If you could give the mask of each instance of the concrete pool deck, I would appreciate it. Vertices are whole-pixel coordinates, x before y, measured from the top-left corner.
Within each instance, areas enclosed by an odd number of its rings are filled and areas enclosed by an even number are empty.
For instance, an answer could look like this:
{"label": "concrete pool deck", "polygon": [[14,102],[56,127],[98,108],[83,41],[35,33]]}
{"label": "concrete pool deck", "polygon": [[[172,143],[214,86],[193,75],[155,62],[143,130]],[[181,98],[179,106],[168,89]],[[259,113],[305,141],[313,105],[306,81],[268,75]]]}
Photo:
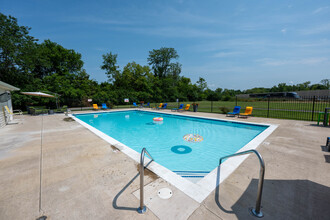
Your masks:
{"label": "concrete pool deck", "polygon": [[[259,163],[254,155],[249,156],[228,178],[201,203],[196,202],[172,185],[150,172],[146,172],[145,181],[145,200],[148,210],[143,216],[135,211],[139,204],[138,194],[139,182],[137,163],[76,122],[63,120],[66,116],[62,114],[45,116],[15,116],[19,124],[6,126],[0,130],[0,219],[35,219],[43,215],[51,219],[208,219],[257,219],[249,214],[248,208],[255,206],[259,167]],[[330,136],[330,128],[318,126],[311,122],[250,117],[246,119],[232,119],[240,121],[275,124],[280,125],[257,149],[265,160],[266,170],[262,201],[262,210],[266,219],[327,219],[330,215],[330,153],[325,151],[326,136]],[[173,195],[169,200],[158,198],[157,191],[164,187],[172,189]],[[183,114],[226,119],[224,115],[217,114],[184,112]]]}

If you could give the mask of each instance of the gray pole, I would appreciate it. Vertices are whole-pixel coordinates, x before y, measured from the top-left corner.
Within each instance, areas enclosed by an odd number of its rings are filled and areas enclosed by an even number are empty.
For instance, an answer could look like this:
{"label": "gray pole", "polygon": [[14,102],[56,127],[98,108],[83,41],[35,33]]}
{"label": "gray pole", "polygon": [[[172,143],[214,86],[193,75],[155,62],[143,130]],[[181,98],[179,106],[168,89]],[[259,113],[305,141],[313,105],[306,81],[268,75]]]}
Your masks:
{"label": "gray pole", "polygon": [[219,165],[221,164],[223,159],[235,156],[237,156],[251,153],[255,153],[257,156],[259,160],[260,164],[260,170],[259,175],[258,190],[257,195],[256,208],[251,208],[250,211],[253,215],[260,218],[264,216],[262,212],[261,211],[261,203],[262,193],[264,178],[265,166],[263,158],[261,156],[258,151],[254,150],[249,150],[245,151],[233,154],[227,156],[221,157],[219,161]]}
{"label": "gray pole", "polygon": [[139,167],[140,175],[140,205],[138,209],[137,208],[138,213],[142,214],[146,212],[146,206],[144,206],[144,155],[147,154],[151,159],[152,162],[153,160],[153,159],[146,149],[147,148],[143,148],[141,152],[140,161],[140,169]]}

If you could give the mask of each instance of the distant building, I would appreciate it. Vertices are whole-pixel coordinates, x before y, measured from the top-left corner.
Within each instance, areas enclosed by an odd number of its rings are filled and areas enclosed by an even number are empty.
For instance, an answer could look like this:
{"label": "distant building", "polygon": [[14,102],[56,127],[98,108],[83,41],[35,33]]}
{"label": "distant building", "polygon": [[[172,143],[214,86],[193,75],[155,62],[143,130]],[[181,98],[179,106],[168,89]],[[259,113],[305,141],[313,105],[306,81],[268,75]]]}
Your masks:
{"label": "distant building", "polygon": [[301,97],[296,93],[298,92],[270,92],[268,93],[261,93],[245,94],[237,95],[238,98],[285,98],[294,99],[298,99]]}
{"label": "distant building", "polygon": [[290,98],[299,99],[300,97],[305,98],[310,98],[314,96],[320,98],[330,98],[330,90],[309,90],[305,91],[285,92],[273,92],[265,93],[245,94],[241,94],[236,96],[239,98],[245,99],[250,98],[269,98],[267,97],[274,98]]}
{"label": "distant building", "polygon": [[12,113],[13,111],[11,96],[10,92],[20,90],[20,89],[8,84],[1,81],[0,82],[0,128],[5,126],[8,122],[8,121],[13,119],[11,115],[7,112],[6,111],[4,106],[8,106],[8,107]]}
{"label": "distant building", "polygon": [[330,99],[330,90],[310,90],[306,91],[297,91],[297,94],[302,97],[314,97],[312,96],[321,97],[329,97]]}

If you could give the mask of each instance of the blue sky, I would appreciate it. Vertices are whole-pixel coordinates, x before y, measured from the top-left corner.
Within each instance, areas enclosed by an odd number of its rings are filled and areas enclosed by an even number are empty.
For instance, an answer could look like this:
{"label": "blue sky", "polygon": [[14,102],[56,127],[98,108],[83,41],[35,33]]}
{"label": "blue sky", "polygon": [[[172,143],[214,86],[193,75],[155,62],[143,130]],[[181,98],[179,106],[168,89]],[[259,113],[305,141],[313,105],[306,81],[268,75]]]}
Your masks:
{"label": "blue sky", "polygon": [[279,83],[295,84],[309,81],[316,83],[323,79],[330,78],[330,2],[323,0],[306,1],[302,0],[270,1],[265,0],[233,1],[217,1],[213,0],[201,1],[176,0],[160,1],[156,0],[144,1],[125,0],[115,1],[88,1],[84,0],[74,1],[51,0],[9,1],[0,0],[0,11],[7,15],[11,15],[17,18],[20,25],[32,27],[30,34],[41,41],[48,39],[81,53],[85,68],[92,78],[100,82],[105,81],[106,77],[104,73],[100,68],[102,64],[102,55],[111,51],[118,54],[118,63],[121,68],[129,62],[134,61],[142,65],[147,65],[147,58],[150,50],[162,47],[172,47],[176,49],[180,57],[178,61],[182,64],[182,75],[191,78],[194,83],[201,77],[205,78],[210,88],[248,89],[254,87],[270,87]]}

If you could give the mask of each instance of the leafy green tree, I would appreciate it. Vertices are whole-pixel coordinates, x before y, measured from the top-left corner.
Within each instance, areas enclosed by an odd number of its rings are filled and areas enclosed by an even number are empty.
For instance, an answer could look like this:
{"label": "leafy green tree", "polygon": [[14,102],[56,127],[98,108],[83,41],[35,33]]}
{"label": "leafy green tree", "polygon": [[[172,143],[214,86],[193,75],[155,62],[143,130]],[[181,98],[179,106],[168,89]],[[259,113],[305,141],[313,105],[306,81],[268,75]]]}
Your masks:
{"label": "leafy green tree", "polygon": [[199,79],[196,83],[197,86],[202,93],[206,88],[207,90],[207,83],[205,79],[201,77],[199,77]]}
{"label": "leafy green tree", "polygon": [[270,89],[262,87],[255,87],[257,88],[248,89],[243,92],[249,94],[260,93],[267,93],[271,90]]}
{"label": "leafy green tree", "polygon": [[323,81],[322,79],[320,83],[325,86],[325,89],[330,89],[330,79],[323,79]]}
{"label": "leafy green tree", "polygon": [[183,76],[180,76],[177,82],[178,96],[177,98],[181,101],[186,101],[190,100],[188,96],[191,94],[192,90],[192,86],[191,79]]}
{"label": "leafy green tree", "polygon": [[222,93],[222,95],[221,100],[226,101],[228,101],[234,98],[235,96],[236,95],[241,93],[241,91],[239,90],[228,89],[224,89]]}
{"label": "leafy green tree", "polygon": [[[208,91],[205,90],[207,89],[207,83],[205,79],[201,77],[199,77],[199,79],[196,83],[196,85],[198,89],[198,100],[204,100],[206,99],[208,95]],[[206,91],[206,94],[205,92]]]}
{"label": "leafy green tree", "polygon": [[298,90],[300,91],[303,90],[309,90],[311,82],[309,81],[299,84],[296,85]]}
{"label": "leafy green tree", "polygon": [[[135,101],[139,101],[147,100],[151,98],[151,85],[149,80],[148,80],[151,75],[149,66],[142,66],[133,62],[132,63],[128,63],[124,68],[119,78],[118,77],[114,83],[115,88],[122,89],[124,89],[128,91],[133,95],[129,96],[132,97]],[[126,97],[122,97],[122,101],[124,98]]]}
{"label": "leafy green tree", "polygon": [[111,82],[118,78],[119,73],[120,75],[119,66],[117,66],[117,54],[112,54],[111,52],[104,55],[102,55],[103,59],[103,64],[101,67],[101,69],[106,71],[106,74],[110,82]]}
{"label": "leafy green tree", "polygon": [[327,87],[321,84],[314,84],[310,86],[310,90],[322,90],[327,89]]}
{"label": "leafy green tree", "polygon": [[25,26],[18,26],[17,19],[11,16],[7,16],[1,13],[0,14],[0,80],[16,86],[20,87],[28,81],[34,81],[31,79],[31,75],[26,69],[31,63],[31,59],[34,53],[36,39],[29,35],[30,28]]}
{"label": "leafy green tree", "polygon": [[160,78],[167,77],[165,76],[172,75],[178,76],[181,72],[181,64],[177,63],[171,63],[172,58],[173,59],[178,59],[179,57],[176,50],[173,48],[169,48],[163,47],[159,49],[158,50],[154,49],[151,51],[149,51],[148,64],[151,65],[154,72],[154,75]]}
{"label": "leafy green tree", "polygon": [[81,55],[73,50],[67,49],[56,43],[49,40],[45,40],[44,42],[38,45],[34,62],[34,65],[32,71],[38,78],[42,78],[54,74],[63,75],[67,73],[75,74],[81,70],[83,66],[83,62],[81,59]]}

